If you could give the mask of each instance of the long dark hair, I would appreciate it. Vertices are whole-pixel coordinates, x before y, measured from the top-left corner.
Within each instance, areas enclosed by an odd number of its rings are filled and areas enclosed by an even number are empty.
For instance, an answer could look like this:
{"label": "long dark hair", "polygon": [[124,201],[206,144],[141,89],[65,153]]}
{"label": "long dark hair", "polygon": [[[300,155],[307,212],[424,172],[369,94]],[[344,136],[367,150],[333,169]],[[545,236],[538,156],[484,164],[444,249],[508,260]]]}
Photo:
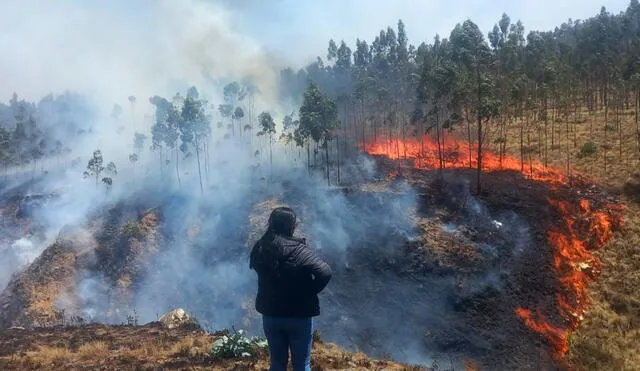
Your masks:
{"label": "long dark hair", "polygon": [[279,245],[273,243],[276,238],[292,238],[296,224],[296,216],[293,210],[288,207],[279,207],[273,210],[269,218],[267,230],[254,247],[251,254],[250,261],[250,267],[262,271],[267,270],[279,277],[279,252],[273,249]]}
{"label": "long dark hair", "polygon": [[296,226],[296,220],[297,220],[295,212],[291,208],[287,207],[279,207],[273,210],[269,218],[267,230],[263,238],[268,235],[278,235],[286,237],[292,237]]}

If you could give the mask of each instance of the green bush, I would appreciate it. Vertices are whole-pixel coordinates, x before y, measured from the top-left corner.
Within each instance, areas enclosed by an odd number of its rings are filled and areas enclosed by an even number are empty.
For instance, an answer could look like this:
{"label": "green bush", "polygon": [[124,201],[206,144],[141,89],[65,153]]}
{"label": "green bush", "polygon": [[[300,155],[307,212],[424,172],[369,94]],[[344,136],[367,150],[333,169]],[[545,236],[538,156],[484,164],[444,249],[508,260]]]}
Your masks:
{"label": "green bush", "polygon": [[143,233],[142,227],[141,227],[139,222],[138,222],[134,220],[127,222],[123,227],[123,233],[126,237],[131,238],[137,238],[142,237]]}
{"label": "green bush", "polygon": [[617,129],[616,125],[612,124],[606,124],[605,127],[605,131],[609,132],[613,132],[618,130]]}
{"label": "green bush", "polygon": [[582,145],[580,149],[579,156],[581,158],[593,155],[597,152],[597,147],[595,143],[593,142],[587,142]]}
{"label": "green bush", "polygon": [[260,352],[260,351],[266,349],[268,345],[266,339],[258,337],[253,337],[249,338],[244,335],[244,330],[240,330],[231,335],[225,335],[214,342],[210,351],[210,355],[213,359],[236,358],[256,357]]}

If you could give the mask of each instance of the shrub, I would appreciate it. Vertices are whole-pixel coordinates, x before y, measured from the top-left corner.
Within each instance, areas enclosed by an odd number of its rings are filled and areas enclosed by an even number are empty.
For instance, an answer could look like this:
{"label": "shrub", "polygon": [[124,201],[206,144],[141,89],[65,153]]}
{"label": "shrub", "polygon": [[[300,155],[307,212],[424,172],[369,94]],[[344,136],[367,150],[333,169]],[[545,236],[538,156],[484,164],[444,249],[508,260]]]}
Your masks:
{"label": "shrub", "polygon": [[257,337],[247,338],[249,337],[244,336],[244,330],[240,330],[231,335],[224,335],[213,343],[210,352],[211,357],[215,359],[230,358],[239,358],[254,357],[258,355],[260,351],[266,349],[268,345],[266,339]]}
{"label": "shrub", "polygon": [[580,149],[579,156],[580,158],[587,157],[593,155],[597,152],[597,147],[595,143],[593,142],[587,142],[582,145]]}
{"label": "shrub", "polygon": [[142,237],[143,233],[142,227],[141,227],[139,222],[138,222],[134,220],[127,222],[123,227],[123,233],[126,237],[131,238],[137,238]]}

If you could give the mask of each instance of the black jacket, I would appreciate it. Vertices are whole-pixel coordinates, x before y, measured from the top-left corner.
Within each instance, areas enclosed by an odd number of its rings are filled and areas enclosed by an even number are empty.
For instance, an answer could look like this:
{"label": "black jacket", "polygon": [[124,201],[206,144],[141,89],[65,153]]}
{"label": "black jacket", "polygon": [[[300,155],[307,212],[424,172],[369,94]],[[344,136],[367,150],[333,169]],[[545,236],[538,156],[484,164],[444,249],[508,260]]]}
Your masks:
{"label": "black jacket", "polygon": [[332,273],[330,267],[308,248],[304,239],[290,238],[271,234],[267,234],[256,243],[252,250],[250,260],[250,267],[258,273],[258,291],[256,301],[256,310],[264,315],[280,317],[310,317],[320,315],[319,302],[317,294],[323,290],[331,278]]}

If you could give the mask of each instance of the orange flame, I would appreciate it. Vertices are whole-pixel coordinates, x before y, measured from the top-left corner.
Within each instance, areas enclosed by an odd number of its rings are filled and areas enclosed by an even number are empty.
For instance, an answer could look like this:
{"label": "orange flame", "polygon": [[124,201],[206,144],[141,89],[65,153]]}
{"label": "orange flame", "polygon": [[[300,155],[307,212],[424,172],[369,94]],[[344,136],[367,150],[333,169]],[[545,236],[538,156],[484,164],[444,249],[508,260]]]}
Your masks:
{"label": "orange flame", "polygon": [[470,361],[466,359],[465,358],[464,363],[465,371],[478,371],[478,368]]}
{"label": "orange flame", "polygon": [[[440,146],[430,136],[425,136],[420,140],[413,138],[405,140],[398,139],[384,140],[371,144],[359,144],[360,149],[372,155],[378,155],[387,157],[391,159],[405,159],[412,160],[414,168],[423,169],[435,169],[441,166],[445,168],[477,167],[477,145],[469,145],[466,141],[446,136]],[[501,156],[483,150],[482,159],[482,167],[484,171],[509,170],[522,172],[532,179],[540,181],[566,183],[566,176],[561,172],[545,166],[540,161],[523,162],[512,156]]]}
{"label": "orange flame", "polygon": [[[593,210],[590,201],[582,198],[576,206],[567,201],[559,201],[548,199],[549,204],[554,207],[562,217],[564,222],[548,231],[547,240],[554,248],[553,268],[556,273],[562,290],[555,294],[557,309],[566,324],[555,326],[537,309],[535,317],[530,309],[515,308],[516,315],[523,320],[526,326],[545,337],[559,356],[565,355],[568,350],[568,334],[579,326],[588,304],[587,285],[595,279],[601,268],[600,260],[591,254],[590,250],[601,248],[613,235],[612,230],[613,226],[621,226],[623,221],[619,213],[624,208],[616,205],[605,205],[606,209],[614,210],[615,213]],[[386,140],[371,144],[360,143],[360,149],[370,154],[385,156],[391,159],[400,159],[411,160],[415,168],[422,169],[477,167],[477,146],[469,145],[466,141],[446,136],[440,144],[425,135],[421,140],[414,139],[402,140],[398,139]],[[537,161],[523,162],[515,157],[484,152],[482,156],[482,167],[484,171],[509,170],[517,171],[533,180],[552,183],[567,184],[567,178],[562,172],[548,167]]]}

